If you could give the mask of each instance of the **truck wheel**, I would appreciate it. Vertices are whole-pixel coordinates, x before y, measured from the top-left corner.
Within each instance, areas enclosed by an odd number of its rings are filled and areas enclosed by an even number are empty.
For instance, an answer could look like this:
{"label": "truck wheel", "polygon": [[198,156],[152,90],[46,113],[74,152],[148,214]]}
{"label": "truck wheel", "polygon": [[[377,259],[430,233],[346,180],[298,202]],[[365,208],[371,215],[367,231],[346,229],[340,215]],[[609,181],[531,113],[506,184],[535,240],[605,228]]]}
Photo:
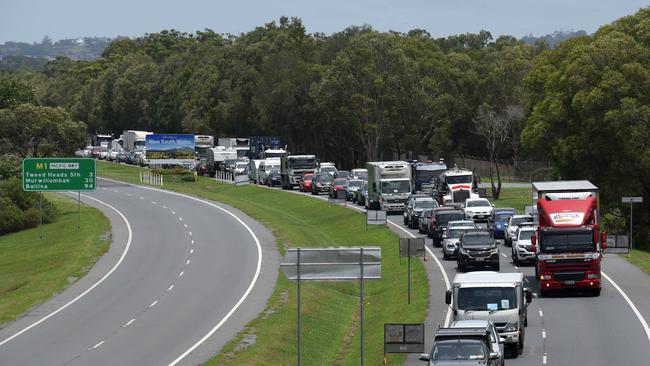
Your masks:
{"label": "truck wheel", "polygon": [[443,258],[444,260],[448,260],[451,258],[447,255],[446,251],[443,251]]}

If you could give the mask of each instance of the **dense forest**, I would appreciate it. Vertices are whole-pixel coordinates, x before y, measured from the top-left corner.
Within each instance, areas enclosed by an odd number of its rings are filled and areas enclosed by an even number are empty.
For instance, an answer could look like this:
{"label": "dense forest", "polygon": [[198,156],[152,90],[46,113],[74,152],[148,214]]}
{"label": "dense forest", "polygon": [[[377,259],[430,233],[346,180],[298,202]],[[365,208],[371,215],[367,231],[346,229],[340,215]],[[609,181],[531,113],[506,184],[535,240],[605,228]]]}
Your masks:
{"label": "dense forest", "polygon": [[[45,65],[42,72],[23,70],[2,73],[2,77],[29,87],[40,107],[62,107],[70,121],[84,121],[88,132],[108,132],[118,135],[124,129],[144,129],[161,133],[184,132],[227,136],[280,135],[293,151],[311,152],[348,168],[366,161],[397,156],[410,159],[425,156],[433,158],[467,154],[510,160],[524,158],[551,159],[557,178],[590,180],[602,188],[604,208],[611,226],[621,229],[620,202],[621,195],[648,195],[650,184],[650,43],[650,8],[603,26],[594,35],[573,38],[559,43],[553,50],[543,41],[531,45],[506,35],[494,39],[488,31],[437,38],[417,28],[407,33],[379,32],[369,27],[351,27],[332,35],[308,34],[299,18],[283,18],[237,36],[225,36],[207,29],[191,34],[167,30],[134,39],[119,39],[110,43],[98,60],[90,61],[58,57]],[[640,219],[647,223],[650,205],[645,204]]]}

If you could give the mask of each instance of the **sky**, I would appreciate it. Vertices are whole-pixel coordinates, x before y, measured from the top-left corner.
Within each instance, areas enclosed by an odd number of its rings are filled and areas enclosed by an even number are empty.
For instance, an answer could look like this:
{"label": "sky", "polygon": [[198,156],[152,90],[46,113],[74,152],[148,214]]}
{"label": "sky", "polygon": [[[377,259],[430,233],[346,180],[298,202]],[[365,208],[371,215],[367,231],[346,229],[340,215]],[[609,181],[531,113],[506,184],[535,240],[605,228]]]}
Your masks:
{"label": "sky", "polygon": [[208,28],[220,33],[239,34],[284,16],[295,16],[301,18],[309,33],[321,32],[327,34],[340,31],[351,25],[369,25],[380,31],[393,30],[403,32],[416,28],[426,29],[434,38],[463,33],[475,33],[483,29],[490,31],[495,36],[506,34],[521,37],[531,33],[537,36],[551,33],[557,30],[584,30],[590,33],[622,16],[633,14],[640,8],[650,5],[650,0],[401,0],[228,0],[55,0],[0,0],[0,43],[11,41],[35,42],[47,35],[53,40],[91,36],[109,37],[122,36],[135,37],[165,29],[193,32]]}

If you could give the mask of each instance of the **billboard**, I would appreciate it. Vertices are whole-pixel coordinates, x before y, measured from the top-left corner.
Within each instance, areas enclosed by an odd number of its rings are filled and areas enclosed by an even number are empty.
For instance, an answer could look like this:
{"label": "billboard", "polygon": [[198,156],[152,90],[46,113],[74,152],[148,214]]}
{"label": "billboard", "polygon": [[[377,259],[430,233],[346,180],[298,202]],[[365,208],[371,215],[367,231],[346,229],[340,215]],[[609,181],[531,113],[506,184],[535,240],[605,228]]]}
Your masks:
{"label": "billboard", "polygon": [[149,164],[193,164],[195,160],[195,138],[193,134],[151,134],[146,136],[146,158]]}

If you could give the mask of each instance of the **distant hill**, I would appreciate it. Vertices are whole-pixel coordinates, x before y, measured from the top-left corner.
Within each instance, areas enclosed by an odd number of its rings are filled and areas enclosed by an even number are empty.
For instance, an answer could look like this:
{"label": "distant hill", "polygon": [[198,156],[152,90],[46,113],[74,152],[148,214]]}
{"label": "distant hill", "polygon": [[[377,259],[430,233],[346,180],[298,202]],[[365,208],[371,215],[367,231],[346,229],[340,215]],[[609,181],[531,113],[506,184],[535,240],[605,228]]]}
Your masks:
{"label": "distant hill", "polygon": [[102,37],[87,37],[75,39],[64,39],[53,43],[50,38],[46,36],[40,43],[36,42],[32,44],[24,42],[14,42],[10,41],[0,44],[0,69],[12,69],[22,66],[33,68],[42,65],[48,60],[53,59],[58,56],[65,56],[71,59],[78,60],[94,60],[100,57],[103,51],[113,39]]}
{"label": "distant hill", "polygon": [[576,31],[556,31],[551,34],[543,35],[545,36],[536,37],[531,34],[525,36],[520,40],[528,44],[533,45],[540,41],[544,41],[550,48],[554,48],[556,44],[565,40],[572,38],[584,36],[588,35],[586,31],[582,30]]}

